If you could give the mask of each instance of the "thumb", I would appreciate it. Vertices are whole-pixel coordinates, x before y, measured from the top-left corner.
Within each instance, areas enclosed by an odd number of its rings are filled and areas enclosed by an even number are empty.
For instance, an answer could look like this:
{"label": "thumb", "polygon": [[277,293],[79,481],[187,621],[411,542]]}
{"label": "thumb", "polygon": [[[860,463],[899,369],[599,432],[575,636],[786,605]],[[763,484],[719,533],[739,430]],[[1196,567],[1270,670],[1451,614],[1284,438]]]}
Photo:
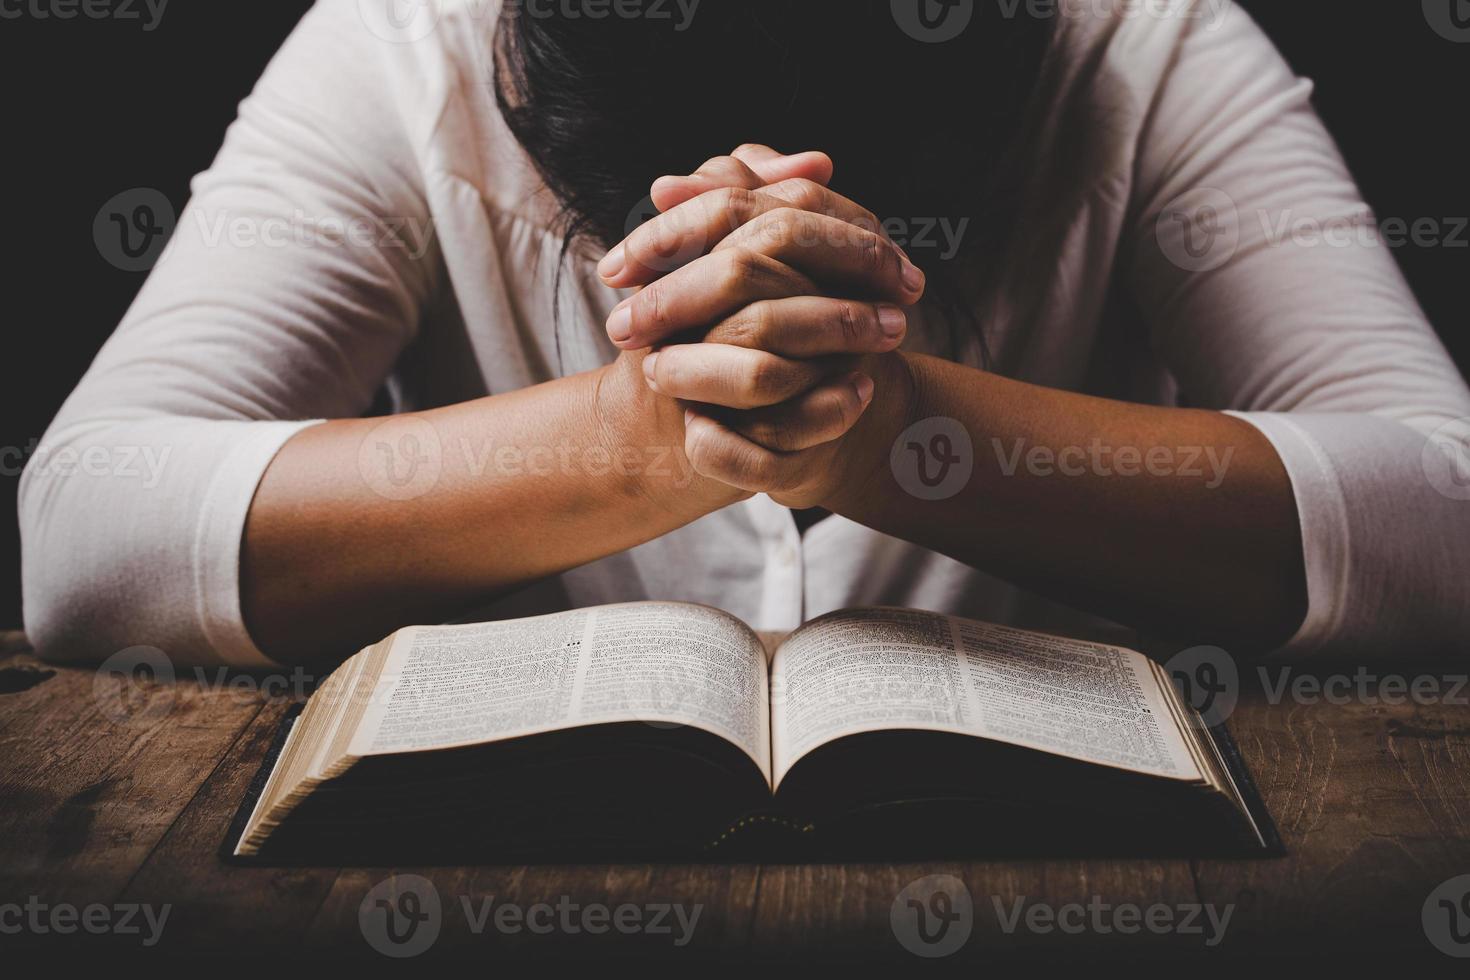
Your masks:
{"label": "thumb", "polygon": [[722,160],[745,172],[743,178],[698,173],[686,176],[664,176],[655,181],[651,194],[653,202],[660,212],[666,212],[712,189],[730,186],[742,186],[752,189],[790,179],[805,178],[825,185],[830,181],[833,171],[832,159],[824,152],[810,151],[787,156],[767,146],[745,143],[729,156],[709,162],[714,164]]}
{"label": "thumb", "polygon": [[761,144],[745,144],[733,151],[732,156],[742,161],[768,184],[790,179],[803,178],[825,185],[830,182],[835,166],[828,154],[818,151],[809,151],[788,155]]}

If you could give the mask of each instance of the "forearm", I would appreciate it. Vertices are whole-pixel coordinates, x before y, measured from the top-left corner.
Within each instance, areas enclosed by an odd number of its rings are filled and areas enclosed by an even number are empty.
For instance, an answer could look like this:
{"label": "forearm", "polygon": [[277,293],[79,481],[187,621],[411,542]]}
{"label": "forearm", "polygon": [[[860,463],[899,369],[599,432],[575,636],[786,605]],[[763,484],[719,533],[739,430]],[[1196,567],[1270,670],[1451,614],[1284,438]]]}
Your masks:
{"label": "forearm", "polygon": [[[923,545],[1037,591],[1141,628],[1186,638],[1204,637],[1244,648],[1265,648],[1288,639],[1306,613],[1303,562],[1295,501],[1288,475],[1271,444],[1251,425],[1221,413],[1135,405],[1042,388],[927,357],[899,354],[888,388],[896,397],[877,400],[862,425],[871,427],[864,473],[846,482],[828,503],[833,510],[876,529]],[[974,475],[952,497],[925,501],[912,493],[922,450],[932,479],[939,471],[934,446],[902,447],[896,474],[888,450],[909,423],[936,417],[955,419],[970,436]]]}
{"label": "forearm", "polygon": [[[1130,405],[1040,388],[926,357],[898,353],[907,315],[924,290],[924,276],[891,240],[870,234],[871,216],[810,181],[766,188],[738,154],[710,162],[695,177],[672,180],[694,195],[630,235],[599,267],[607,285],[646,287],[608,319],[609,338],[626,349],[664,343],[650,374],[655,391],[698,405],[689,422],[688,454],[699,472],[798,508],[817,505],[1111,618],[1179,638],[1208,637],[1240,648],[1273,645],[1289,638],[1305,614],[1303,557],[1293,487],[1275,448],[1253,426],[1222,414]],[[957,453],[972,471],[938,494],[903,466],[952,467],[934,455]],[[837,352],[855,355],[855,370],[818,389],[798,372]],[[941,431],[907,433],[908,424],[937,417],[952,421],[960,446],[929,441]],[[856,288],[899,308],[836,299]],[[664,274],[666,257],[683,249],[699,256]],[[706,331],[701,345],[667,341],[696,327]],[[812,346],[839,337],[852,341],[841,348]],[[897,311],[896,330],[877,331]]]}
{"label": "forearm", "polygon": [[281,662],[331,661],[407,623],[444,619],[466,605],[648,541],[738,499],[738,492],[701,478],[691,470],[682,452],[682,409],[652,394],[621,362],[613,367],[469,403],[394,418],[333,421],[305,430],[285,445],[265,473],[249,513],[242,550],[242,607],[253,638],[264,653]]}

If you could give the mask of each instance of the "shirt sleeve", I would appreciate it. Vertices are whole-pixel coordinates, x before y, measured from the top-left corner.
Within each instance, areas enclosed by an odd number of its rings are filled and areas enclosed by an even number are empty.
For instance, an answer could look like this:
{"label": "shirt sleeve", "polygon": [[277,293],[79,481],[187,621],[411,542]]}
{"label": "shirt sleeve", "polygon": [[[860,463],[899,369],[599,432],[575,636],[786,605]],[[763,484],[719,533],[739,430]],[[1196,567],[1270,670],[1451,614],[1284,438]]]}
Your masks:
{"label": "shirt sleeve", "polygon": [[1278,450],[1293,484],[1303,537],[1309,608],[1300,630],[1281,653],[1303,656],[1319,650],[1379,657],[1463,652],[1470,616],[1470,392],[1406,285],[1391,252],[1397,225],[1376,222],[1310,102],[1312,85],[1295,76],[1260,28],[1239,7],[1193,3],[1200,14],[1149,28],[1176,34],[1137,144],[1135,203],[1129,222],[1126,274],[1164,359],[1191,405],[1230,411],[1257,427]]}
{"label": "shirt sleeve", "polygon": [[280,446],[313,420],[362,415],[416,331],[420,310],[434,290],[441,265],[400,104],[403,51],[366,31],[351,1],[327,0],[308,12],[242,105],[213,166],[197,177],[172,239],[123,320],[50,427],[28,464],[19,489],[25,625],[38,652],[53,659],[99,660],[132,645],[158,647],[175,663],[268,664],[245,628],[239,600],[239,560],[243,527],[257,483]]}

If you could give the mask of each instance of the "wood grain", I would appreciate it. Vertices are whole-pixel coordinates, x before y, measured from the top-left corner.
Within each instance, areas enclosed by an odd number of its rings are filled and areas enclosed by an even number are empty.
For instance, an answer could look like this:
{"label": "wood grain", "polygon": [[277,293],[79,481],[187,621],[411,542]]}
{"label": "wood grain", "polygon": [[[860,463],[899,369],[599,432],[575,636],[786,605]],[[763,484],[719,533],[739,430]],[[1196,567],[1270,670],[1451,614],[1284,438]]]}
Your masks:
{"label": "wood grain", "polygon": [[[1361,694],[1336,704],[1273,697],[1257,684],[1246,688],[1230,725],[1291,853],[1280,860],[1018,860],[838,865],[635,865],[435,868],[267,869],[228,866],[216,855],[227,826],[289,702],[181,670],[172,682],[129,679],[37,662],[17,634],[2,634],[0,681],[0,902],[34,894],[49,902],[168,903],[172,913],[162,948],[168,952],[283,956],[339,954],[376,958],[359,925],[359,908],[372,888],[393,874],[418,874],[431,882],[443,909],[441,932],[426,959],[656,958],[688,963],[763,962],[806,956],[904,968],[915,963],[889,916],[906,885],[931,875],[951,875],[963,882],[973,906],[973,932],[948,962],[972,969],[1055,961],[1208,956],[1251,959],[1273,954],[1402,966],[1415,959],[1450,965],[1427,941],[1419,914],[1429,892],[1448,877],[1470,873],[1470,711],[1452,697],[1455,678],[1442,681],[1430,703],[1390,703]],[[475,923],[487,907],[669,905],[700,909],[692,941],[678,946],[670,933],[505,932]],[[1203,933],[1009,927],[1018,902],[1023,909],[1130,905],[1178,910],[1205,903],[1230,912],[1229,926],[1217,946]],[[78,943],[23,936],[19,945],[74,950]]]}
{"label": "wood grain", "polygon": [[5,860],[0,865],[0,893],[11,895],[45,894],[51,902],[111,901],[125,886],[261,708],[257,700],[202,685],[182,676],[171,682],[131,679],[84,669],[47,666],[23,649],[0,659],[0,678],[9,678],[8,694],[0,694],[0,833]]}
{"label": "wood grain", "polygon": [[1262,693],[1240,705],[1231,721],[1239,744],[1291,853],[1290,860],[1270,862],[1199,861],[1196,870],[1201,896],[1207,901],[1237,905],[1228,944],[1233,950],[1263,943],[1341,953],[1412,954],[1426,949],[1420,910],[1433,887],[1452,876],[1470,873],[1470,709],[1452,692],[1459,679],[1406,669],[1399,676],[1433,678],[1439,693],[1437,703],[1386,704],[1380,684],[1367,685],[1365,698],[1355,697],[1341,704],[1305,704],[1287,698],[1274,704]]}

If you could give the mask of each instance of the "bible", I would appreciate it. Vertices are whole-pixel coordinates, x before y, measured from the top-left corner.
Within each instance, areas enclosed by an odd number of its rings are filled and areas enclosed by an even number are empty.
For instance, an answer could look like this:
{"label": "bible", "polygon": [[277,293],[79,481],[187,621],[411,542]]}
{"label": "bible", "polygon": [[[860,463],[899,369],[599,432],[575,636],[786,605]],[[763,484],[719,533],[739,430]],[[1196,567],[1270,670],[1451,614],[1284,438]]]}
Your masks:
{"label": "bible", "polygon": [[1280,841],[1223,726],[1207,727],[1155,662],[1132,650],[909,609],[863,608],[824,614],[785,636],[759,635],[734,616],[702,605],[638,601],[501,622],[404,628],[348,659],[322,682],[283,731],[240,809],[223,850],[233,859],[261,863],[369,864],[671,859],[720,860],[907,859],[997,855],[1266,853],[1280,851]]}

